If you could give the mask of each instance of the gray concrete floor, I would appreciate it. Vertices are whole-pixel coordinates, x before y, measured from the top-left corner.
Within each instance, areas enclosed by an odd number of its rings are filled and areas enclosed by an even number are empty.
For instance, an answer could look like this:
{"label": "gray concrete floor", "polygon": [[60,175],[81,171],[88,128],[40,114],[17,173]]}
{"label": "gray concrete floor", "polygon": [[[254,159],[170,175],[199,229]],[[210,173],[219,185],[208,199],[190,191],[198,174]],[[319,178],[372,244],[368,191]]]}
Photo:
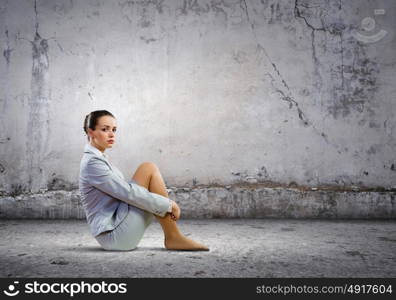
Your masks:
{"label": "gray concrete floor", "polygon": [[163,237],[161,228],[157,220],[149,227],[137,249],[125,252],[102,250],[96,241],[90,234],[85,220],[0,220],[0,277],[241,277],[396,277],[396,220],[382,221],[342,220],[260,219],[212,219],[210,220],[178,220],[181,230],[188,236],[204,243],[210,247],[210,252],[168,251],[163,246]]}

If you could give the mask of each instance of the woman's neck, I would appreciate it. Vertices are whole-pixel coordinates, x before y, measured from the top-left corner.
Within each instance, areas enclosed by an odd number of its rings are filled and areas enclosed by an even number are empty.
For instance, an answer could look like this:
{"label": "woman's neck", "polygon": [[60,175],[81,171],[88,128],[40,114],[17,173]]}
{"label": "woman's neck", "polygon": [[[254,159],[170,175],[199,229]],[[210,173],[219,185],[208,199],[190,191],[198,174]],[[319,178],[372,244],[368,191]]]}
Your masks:
{"label": "woman's neck", "polygon": [[104,153],[105,149],[103,149],[98,146],[92,141],[90,142],[91,146],[92,146],[96,148],[103,153]]}

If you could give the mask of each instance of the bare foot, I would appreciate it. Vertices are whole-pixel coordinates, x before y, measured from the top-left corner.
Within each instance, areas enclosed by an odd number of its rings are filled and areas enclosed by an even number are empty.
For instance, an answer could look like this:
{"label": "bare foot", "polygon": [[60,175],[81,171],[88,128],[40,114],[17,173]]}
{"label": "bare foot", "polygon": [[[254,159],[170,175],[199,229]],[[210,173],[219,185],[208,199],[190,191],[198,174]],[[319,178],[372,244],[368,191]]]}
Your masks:
{"label": "bare foot", "polygon": [[164,245],[165,243],[165,248],[169,250],[178,250],[199,251],[209,251],[209,248],[193,240],[188,238],[183,235],[178,235],[177,237],[171,238],[165,238]]}

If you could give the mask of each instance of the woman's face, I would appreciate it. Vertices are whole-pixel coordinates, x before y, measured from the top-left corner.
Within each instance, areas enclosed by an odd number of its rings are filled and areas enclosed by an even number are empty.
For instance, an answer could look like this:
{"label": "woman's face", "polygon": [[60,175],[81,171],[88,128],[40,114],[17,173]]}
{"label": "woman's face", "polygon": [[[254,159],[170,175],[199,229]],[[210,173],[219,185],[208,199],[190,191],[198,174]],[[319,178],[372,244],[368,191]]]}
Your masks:
{"label": "woman's face", "polygon": [[103,152],[108,148],[112,148],[115,142],[115,138],[116,126],[117,126],[115,118],[111,116],[106,115],[101,117],[97,120],[97,124],[94,131],[88,127],[88,132],[90,139],[90,143],[101,151]]}

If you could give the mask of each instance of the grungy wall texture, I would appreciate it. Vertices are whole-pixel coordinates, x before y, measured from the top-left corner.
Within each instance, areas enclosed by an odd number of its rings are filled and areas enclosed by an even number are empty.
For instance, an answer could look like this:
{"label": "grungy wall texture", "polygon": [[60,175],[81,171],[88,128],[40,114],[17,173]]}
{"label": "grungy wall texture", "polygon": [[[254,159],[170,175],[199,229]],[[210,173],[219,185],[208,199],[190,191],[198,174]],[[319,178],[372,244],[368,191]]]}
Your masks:
{"label": "grungy wall texture", "polygon": [[107,109],[116,116],[119,128],[117,145],[109,153],[110,158],[129,178],[142,161],[152,161],[158,165],[169,187],[221,186],[248,183],[287,186],[350,188],[395,189],[396,171],[396,100],[396,2],[381,0],[252,1],[178,0],[148,1],[0,0],[0,42],[2,53],[0,60],[0,186],[2,195],[7,196],[47,190],[72,190],[78,187],[79,164],[86,139],[82,129],[83,117],[92,110]]}

